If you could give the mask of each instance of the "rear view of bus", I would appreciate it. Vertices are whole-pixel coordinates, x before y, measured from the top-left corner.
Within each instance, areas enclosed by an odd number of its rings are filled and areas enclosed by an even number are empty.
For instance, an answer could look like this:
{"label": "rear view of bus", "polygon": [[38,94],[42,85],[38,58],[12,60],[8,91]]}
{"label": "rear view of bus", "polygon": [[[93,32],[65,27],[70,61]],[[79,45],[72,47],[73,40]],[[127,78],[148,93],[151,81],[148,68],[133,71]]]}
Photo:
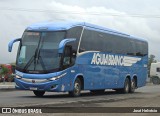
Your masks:
{"label": "rear view of bus", "polygon": [[89,90],[94,93],[103,92],[107,89],[113,89],[119,92],[127,93],[131,92],[132,94],[136,88],[144,86],[146,80],[147,74],[148,52],[148,43],[144,40],[133,37],[129,35],[98,26],[82,22],[61,22],[57,23],[41,23],[32,25],[26,28],[23,34],[22,38],[15,39],[9,43],[9,49],[10,53],[14,42],[19,42],[19,47],[17,55],[16,64],[16,72],[15,81],[17,89],[25,90],[29,90],[33,91],[36,96],[43,96],[45,92],[69,92],[70,95],[75,96],[79,96],[82,90]]}

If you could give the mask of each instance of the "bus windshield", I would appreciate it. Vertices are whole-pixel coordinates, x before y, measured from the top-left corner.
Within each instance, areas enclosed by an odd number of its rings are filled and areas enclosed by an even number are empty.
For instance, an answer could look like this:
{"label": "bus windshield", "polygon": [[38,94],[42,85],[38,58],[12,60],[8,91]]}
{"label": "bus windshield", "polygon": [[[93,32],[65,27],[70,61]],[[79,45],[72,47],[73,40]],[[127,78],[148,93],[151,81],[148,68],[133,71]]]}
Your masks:
{"label": "bus windshield", "polygon": [[44,71],[56,70],[57,71],[60,67],[60,57],[58,54],[58,49],[59,43],[63,40],[65,36],[65,32],[63,31],[57,31],[53,32],[24,32],[21,43],[17,58],[17,62],[16,64],[17,68],[21,69],[22,70],[31,72],[31,71],[35,72],[35,71],[39,73],[40,72],[44,73]]}

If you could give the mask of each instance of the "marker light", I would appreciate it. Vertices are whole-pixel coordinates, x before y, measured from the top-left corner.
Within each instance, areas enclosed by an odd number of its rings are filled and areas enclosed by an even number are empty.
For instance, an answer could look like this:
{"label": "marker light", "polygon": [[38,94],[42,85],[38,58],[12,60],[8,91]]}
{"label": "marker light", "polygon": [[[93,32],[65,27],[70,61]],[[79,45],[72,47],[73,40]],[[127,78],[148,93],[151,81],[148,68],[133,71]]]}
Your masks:
{"label": "marker light", "polygon": [[62,74],[58,76],[50,78],[49,80],[51,80],[51,81],[59,79],[66,75],[68,73],[63,73],[65,74]]}

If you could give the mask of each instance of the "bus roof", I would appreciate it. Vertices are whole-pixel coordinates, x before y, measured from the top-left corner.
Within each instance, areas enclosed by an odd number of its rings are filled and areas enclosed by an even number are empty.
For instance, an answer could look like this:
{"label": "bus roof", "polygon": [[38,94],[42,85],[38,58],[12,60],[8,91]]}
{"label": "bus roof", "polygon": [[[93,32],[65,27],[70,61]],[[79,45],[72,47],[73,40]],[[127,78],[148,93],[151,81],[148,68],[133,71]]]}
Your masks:
{"label": "bus roof", "polygon": [[67,30],[73,27],[80,26],[85,26],[91,28],[96,31],[99,30],[99,31],[108,32],[116,35],[128,37],[134,39],[140,40],[142,41],[146,41],[143,39],[132,36],[128,34],[127,34],[117,31],[104,27],[103,27],[96,25],[84,22],[80,22],[68,21],[64,21],[62,22],[44,22],[38,23],[28,26],[26,30],[33,31],[56,31],[63,30]]}

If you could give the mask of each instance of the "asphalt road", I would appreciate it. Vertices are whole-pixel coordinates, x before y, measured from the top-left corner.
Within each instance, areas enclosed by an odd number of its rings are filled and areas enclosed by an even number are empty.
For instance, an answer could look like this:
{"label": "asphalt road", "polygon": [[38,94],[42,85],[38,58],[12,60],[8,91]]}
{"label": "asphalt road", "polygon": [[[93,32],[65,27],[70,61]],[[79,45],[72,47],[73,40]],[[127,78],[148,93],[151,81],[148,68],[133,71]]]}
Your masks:
{"label": "asphalt road", "polygon": [[3,106],[38,106],[38,105],[54,106],[55,103],[57,105],[55,106],[62,105],[66,105],[72,106],[72,104],[81,103],[77,105],[79,106],[80,105],[89,106],[93,104],[94,103],[100,106],[107,106],[107,107],[111,106],[115,106],[115,101],[117,105],[117,103],[121,103],[125,101],[130,101],[134,100],[135,101],[130,104],[122,104],[120,105],[124,107],[127,106],[150,106],[148,107],[155,106],[160,106],[160,101],[153,104],[154,103],[149,103],[143,104],[136,103],[136,101],[142,101],[146,99],[150,99],[154,100],[151,102],[154,102],[155,99],[160,97],[160,85],[154,85],[150,84],[144,87],[140,88],[139,88],[132,94],[119,94],[114,91],[110,90],[105,90],[107,91],[103,94],[99,95],[94,95],[92,94],[88,91],[83,92],[81,96],[76,98],[72,97],[69,96],[68,93],[57,93],[51,92],[45,93],[44,97],[42,98],[38,98],[35,96],[34,95],[32,91],[1,91],[0,94],[0,105]]}
{"label": "asphalt road", "polygon": [[146,86],[138,89],[132,94],[119,94],[112,90],[105,90],[107,91],[103,94],[99,95],[94,95],[92,94],[88,91],[83,92],[81,96],[76,98],[71,97],[66,93],[51,93],[49,92],[44,95],[45,96],[41,98],[37,98],[32,92],[33,91],[1,91],[0,94],[0,106],[3,107],[16,107],[14,106],[23,107],[29,106],[38,107],[160,107],[160,85],[155,85],[149,84]]}

